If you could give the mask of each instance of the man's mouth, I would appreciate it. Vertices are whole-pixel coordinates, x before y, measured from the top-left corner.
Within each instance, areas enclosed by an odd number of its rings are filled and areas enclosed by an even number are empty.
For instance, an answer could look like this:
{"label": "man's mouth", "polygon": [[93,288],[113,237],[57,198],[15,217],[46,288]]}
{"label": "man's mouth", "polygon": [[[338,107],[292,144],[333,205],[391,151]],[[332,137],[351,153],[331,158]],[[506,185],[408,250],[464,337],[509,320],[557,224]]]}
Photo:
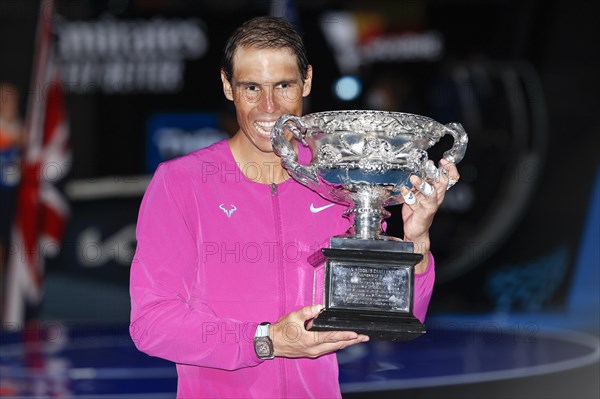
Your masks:
{"label": "man's mouth", "polygon": [[271,131],[275,123],[275,121],[254,121],[254,126],[257,131],[261,136],[270,137]]}

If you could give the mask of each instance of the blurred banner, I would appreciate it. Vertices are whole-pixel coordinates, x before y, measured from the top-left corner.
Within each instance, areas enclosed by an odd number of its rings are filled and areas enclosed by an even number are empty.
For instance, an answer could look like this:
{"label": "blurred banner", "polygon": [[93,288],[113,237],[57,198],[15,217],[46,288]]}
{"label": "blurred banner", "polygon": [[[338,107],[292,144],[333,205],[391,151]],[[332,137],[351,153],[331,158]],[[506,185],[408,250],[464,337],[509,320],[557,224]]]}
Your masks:
{"label": "blurred banner", "polygon": [[189,114],[182,114],[172,113],[170,114],[157,114],[151,117],[148,123],[146,141],[146,171],[152,174],[160,162],[184,155],[229,137],[227,133],[219,129],[217,113]]}
{"label": "blurred banner", "polygon": [[129,269],[136,247],[135,230],[140,199],[138,195],[128,197],[121,192],[117,193],[113,191],[113,195],[96,195],[98,184],[131,185],[146,185],[148,181],[141,181],[136,178],[127,179],[123,177],[119,183],[111,179],[94,181],[92,193],[94,197],[72,201],[72,210],[73,216],[66,230],[63,244],[60,256],[52,261],[53,271],[65,273],[71,276],[92,279],[99,282],[115,283],[125,287],[129,280]]}

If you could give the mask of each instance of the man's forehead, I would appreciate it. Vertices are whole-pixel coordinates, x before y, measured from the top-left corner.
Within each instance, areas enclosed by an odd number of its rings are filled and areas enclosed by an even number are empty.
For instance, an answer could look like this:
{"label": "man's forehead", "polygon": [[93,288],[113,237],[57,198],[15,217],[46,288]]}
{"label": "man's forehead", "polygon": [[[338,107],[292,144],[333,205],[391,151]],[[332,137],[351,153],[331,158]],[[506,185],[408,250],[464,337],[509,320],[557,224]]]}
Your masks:
{"label": "man's forehead", "polygon": [[257,57],[261,58],[268,55],[274,55],[283,60],[286,60],[297,65],[297,57],[295,53],[288,47],[271,48],[267,48],[251,46],[247,46],[243,47],[240,47],[236,49],[233,55],[232,60],[235,69],[236,62],[243,58],[250,57]]}
{"label": "man's forehead", "polygon": [[292,48],[288,46],[272,47],[261,46],[249,45],[239,45],[235,50],[233,55],[234,57],[241,52],[264,51],[281,52],[287,55],[295,57],[296,56]]}
{"label": "man's forehead", "polygon": [[288,48],[268,48],[246,47],[236,50],[233,59],[232,68],[233,76],[237,81],[241,80],[254,81],[258,79],[265,83],[274,83],[284,81],[289,81],[301,79],[301,72],[295,54]]}

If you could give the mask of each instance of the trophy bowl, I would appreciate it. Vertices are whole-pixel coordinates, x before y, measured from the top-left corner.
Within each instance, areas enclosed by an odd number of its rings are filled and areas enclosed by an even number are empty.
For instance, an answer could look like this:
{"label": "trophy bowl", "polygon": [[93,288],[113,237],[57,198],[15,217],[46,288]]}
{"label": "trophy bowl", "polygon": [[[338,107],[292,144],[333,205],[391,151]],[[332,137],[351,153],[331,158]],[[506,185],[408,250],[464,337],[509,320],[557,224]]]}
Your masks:
{"label": "trophy bowl", "polygon": [[[428,117],[407,113],[367,110],[350,110],[313,113],[302,117],[283,115],[277,121],[273,129],[271,139],[275,153],[280,156],[283,165],[293,178],[332,201],[350,206],[347,212],[355,214],[353,236],[370,239],[390,239],[382,234],[381,221],[390,215],[383,207],[403,203],[400,186],[412,187],[409,179],[412,174],[426,179],[430,172],[426,167],[428,159],[427,150],[448,133],[454,137],[453,147],[442,155],[448,161],[458,163],[465,154],[468,138],[462,126],[457,123],[442,124]],[[312,154],[312,159],[309,165],[298,164],[297,155],[290,141],[292,137],[308,146]]]}

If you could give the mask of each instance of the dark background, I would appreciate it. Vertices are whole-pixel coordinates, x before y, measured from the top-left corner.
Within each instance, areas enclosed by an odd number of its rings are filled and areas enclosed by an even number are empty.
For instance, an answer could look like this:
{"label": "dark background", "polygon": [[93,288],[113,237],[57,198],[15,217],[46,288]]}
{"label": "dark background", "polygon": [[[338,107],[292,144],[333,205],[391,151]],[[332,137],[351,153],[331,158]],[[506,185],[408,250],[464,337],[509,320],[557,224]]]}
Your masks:
{"label": "dark background", "polygon": [[[597,2],[577,1],[440,0],[374,1],[296,1],[295,8],[283,11],[302,30],[315,74],[306,112],[369,108],[367,92],[382,84],[395,94],[390,110],[425,114],[443,123],[462,122],[470,137],[467,156],[459,166],[463,179],[449,194],[450,205],[441,210],[432,229],[432,248],[437,261],[438,282],[430,308],[432,312],[475,312],[501,310],[539,311],[565,308],[571,293],[580,238],[590,198],[591,184],[598,169],[600,89],[600,52]],[[196,18],[210,40],[208,50],[201,58],[185,62],[184,85],[173,93],[140,92],[121,94],[67,92],[73,163],[67,182],[77,189],[78,183],[110,178],[117,184],[141,181],[151,174],[145,163],[147,119],[158,113],[214,113],[220,116],[220,128],[230,134],[236,130],[231,107],[222,95],[218,62],[225,39],[238,24],[252,16],[270,14],[270,1],[91,1],[63,0],[56,5],[60,16],[58,22],[94,21],[108,14],[118,20],[148,20],[154,18]],[[77,292],[96,308],[95,317],[127,319],[128,258],[134,247],[130,239],[115,243],[126,261],[119,263],[114,256],[93,267],[83,267],[76,257],[81,233],[91,225],[97,228],[103,239],[135,222],[141,194],[122,198],[82,199],[76,195],[70,197],[72,212],[63,252],[48,263],[46,317],[85,318],[92,314],[78,314],[77,306],[68,299]],[[363,94],[351,102],[337,99],[334,88],[341,71],[318,21],[325,10],[380,15],[380,34],[435,31],[443,37],[444,50],[440,59],[379,62],[361,66],[355,73],[363,82]],[[15,82],[26,97],[29,87],[38,1],[1,1],[0,6],[0,79]],[[392,208],[389,233],[402,234],[398,209]],[[527,292],[524,296],[502,297],[516,282]],[[451,143],[444,141],[429,154],[436,160]]]}

